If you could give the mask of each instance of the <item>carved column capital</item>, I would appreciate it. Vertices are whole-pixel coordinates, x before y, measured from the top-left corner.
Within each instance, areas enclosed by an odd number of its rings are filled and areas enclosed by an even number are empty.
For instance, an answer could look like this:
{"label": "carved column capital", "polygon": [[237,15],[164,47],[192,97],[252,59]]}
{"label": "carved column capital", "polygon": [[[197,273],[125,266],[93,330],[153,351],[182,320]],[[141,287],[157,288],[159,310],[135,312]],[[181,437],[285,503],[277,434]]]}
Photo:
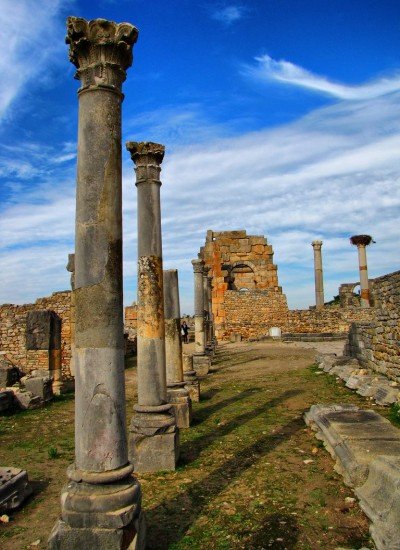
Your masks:
{"label": "carved column capital", "polygon": [[117,23],[103,19],[96,19],[88,21],[82,18],[74,17],[68,17],[66,42],[69,46],[69,60],[78,68],[74,77],[82,82],[80,92],[90,89],[107,88],[119,93],[126,76],[126,69],[131,66],[133,59],[132,50],[138,36],[138,29],[129,23]]}
{"label": "carved column capital", "polygon": [[192,263],[193,267],[194,273],[203,273],[204,261],[200,259],[193,259],[191,263]]}
{"label": "carved column capital", "polygon": [[151,142],[127,142],[126,147],[130,154],[132,159],[136,166],[135,170],[136,174],[136,185],[143,183],[158,183],[161,185],[160,179],[161,165],[165,152],[165,146],[163,145]]}
{"label": "carved column capital", "polygon": [[319,240],[314,240],[311,244],[314,250],[321,250],[321,249],[323,242]]}

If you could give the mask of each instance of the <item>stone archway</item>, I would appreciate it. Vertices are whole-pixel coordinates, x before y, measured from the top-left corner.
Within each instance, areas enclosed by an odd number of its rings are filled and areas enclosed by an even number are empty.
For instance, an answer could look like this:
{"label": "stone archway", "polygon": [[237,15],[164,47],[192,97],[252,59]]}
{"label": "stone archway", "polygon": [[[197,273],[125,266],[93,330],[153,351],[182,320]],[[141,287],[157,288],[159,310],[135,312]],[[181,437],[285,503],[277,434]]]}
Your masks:
{"label": "stone archway", "polygon": [[257,287],[257,282],[255,276],[255,267],[252,263],[247,261],[243,262],[237,262],[233,263],[230,267],[229,271],[228,280],[229,290],[241,290],[246,291],[255,290]]}

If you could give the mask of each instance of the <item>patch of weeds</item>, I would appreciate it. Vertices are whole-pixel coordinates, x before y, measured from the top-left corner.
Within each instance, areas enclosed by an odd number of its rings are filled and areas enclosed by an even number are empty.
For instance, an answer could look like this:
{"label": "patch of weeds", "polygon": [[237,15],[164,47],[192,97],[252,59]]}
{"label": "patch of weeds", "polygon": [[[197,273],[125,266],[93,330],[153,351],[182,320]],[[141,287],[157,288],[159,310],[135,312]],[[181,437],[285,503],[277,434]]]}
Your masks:
{"label": "patch of weeds", "polygon": [[48,448],[48,458],[52,460],[59,458],[61,456],[57,448],[52,446]]}
{"label": "patch of weeds", "polygon": [[324,507],[326,506],[326,501],[325,496],[321,488],[316,488],[312,490],[311,489],[310,494],[311,498],[319,504],[319,506]]}
{"label": "patch of weeds", "polygon": [[28,528],[27,527],[17,526],[12,526],[6,530],[1,530],[0,533],[0,540],[4,539],[3,540],[11,538],[23,532],[28,530]]}
{"label": "patch of weeds", "polygon": [[400,427],[400,403],[393,403],[391,406],[388,417],[393,424],[399,427]]}

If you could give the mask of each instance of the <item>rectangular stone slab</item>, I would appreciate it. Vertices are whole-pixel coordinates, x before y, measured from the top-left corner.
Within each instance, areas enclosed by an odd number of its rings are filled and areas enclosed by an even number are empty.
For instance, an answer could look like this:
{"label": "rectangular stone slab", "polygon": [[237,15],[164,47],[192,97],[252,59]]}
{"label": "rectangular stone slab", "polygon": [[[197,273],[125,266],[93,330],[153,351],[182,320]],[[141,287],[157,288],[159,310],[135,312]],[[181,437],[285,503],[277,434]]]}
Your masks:
{"label": "rectangular stone slab", "polygon": [[10,510],[12,510],[20,506],[23,502],[32,492],[32,490],[29,484],[28,479],[27,472],[18,468],[8,467],[0,467],[0,514]]}

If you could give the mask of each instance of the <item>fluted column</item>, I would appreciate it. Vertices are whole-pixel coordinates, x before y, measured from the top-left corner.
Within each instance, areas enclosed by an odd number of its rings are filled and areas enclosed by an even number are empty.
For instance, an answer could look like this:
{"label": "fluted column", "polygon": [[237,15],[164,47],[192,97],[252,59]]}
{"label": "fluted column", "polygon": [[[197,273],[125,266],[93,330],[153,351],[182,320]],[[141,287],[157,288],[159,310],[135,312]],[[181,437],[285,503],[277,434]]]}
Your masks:
{"label": "fluted column", "polygon": [[321,309],[324,305],[324,298],[323,279],[322,256],[321,248],[323,243],[320,240],[316,240],[311,243],[314,253],[314,263],[315,285],[315,292],[316,308]]}
{"label": "fluted column", "polygon": [[366,247],[373,241],[371,236],[367,235],[358,235],[350,237],[351,244],[357,246],[358,251],[359,269],[360,283],[361,295],[360,297],[361,307],[366,308],[370,307],[370,299],[369,286],[368,275],[367,262]]}
{"label": "fluted column", "polygon": [[75,548],[122,548],[125,540],[134,541],[137,534],[140,506],[140,486],[132,475],[133,467],[128,460],[125,417],[122,266],[121,104],[123,97],[121,90],[127,69],[132,63],[132,48],[137,39],[138,32],[135,27],[127,23],[118,24],[101,19],[89,21],[71,16],[67,21],[67,39],[70,61],[78,68],[75,77],[80,80],[79,105],[76,217],[75,264],[75,462],[68,470],[69,484],[62,492],[62,521],[57,524],[50,537],[50,548],[70,548],[72,539]]}
{"label": "fluted column", "polygon": [[131,422],[130,455],[134,463],[136,471],[155,471],[164,469],[174,469],[178,455],[178,434],[173,413],[167,399],[163,281],[160,191],[161,183],[160,179],[161,165],[165,150],[165,146],[151,142],[128,142],[126,146],[135,165],[137,194],[138,238],[138,297],[137,348],[138,404]]}
{"label": "fluted column", "polygon": [[164,301],[165,332],[166,367],[167,387],[168,401],[172,404],[178,428],[189,428],[191,419],[191,401],[185,385],[183,374],[182,347],[181,328],[178,276],[177,269],[172,269],[163,271]]}

